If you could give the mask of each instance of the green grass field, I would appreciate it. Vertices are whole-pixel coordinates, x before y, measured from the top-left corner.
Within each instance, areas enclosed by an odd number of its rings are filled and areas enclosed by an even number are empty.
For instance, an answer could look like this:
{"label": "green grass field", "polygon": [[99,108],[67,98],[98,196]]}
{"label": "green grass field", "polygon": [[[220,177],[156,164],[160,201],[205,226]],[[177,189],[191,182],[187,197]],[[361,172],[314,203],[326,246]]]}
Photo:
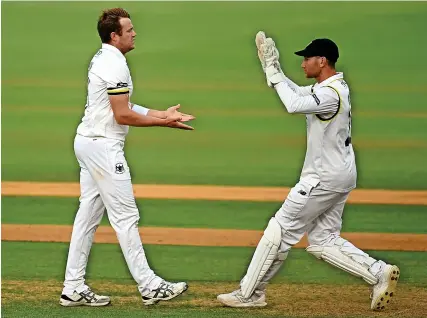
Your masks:
{"label": "green grass field", "polygon": [[[195,132],[186,132],[167,129],[132,129],[127,144],[127,152],[136,183],[271,185],[293,185],[299,176],[305,149],[305,121],[303,117],[287,115],[275,94],[265,84],[254,47],[254,36],[259,29],[263,29],[275,38],[281,53],[282,65],[287,74],[299,83],[308,85],[299,66],[301,61],[293,52],[303,47],[315,37],[327,36],[335,40],[341,48],[341,57],[338,64],[351,85],[354,116],[354,142],[359,165],[359,183],[360,187],[426,189],[427,136],[424,129],[427,122],[427,114],[422,102],[427,96],[427,87],[424,80],[425,66],[419,63],[427,53],[427,45],[421,31],[427,27],[425,3],[309,3],[273,2],[266,4],[254,2],[209,2],[141,3],[120,3],[130,11],[138,34],[136,49],[128,55],[135,87],[133,101],[160,109],[180,102],[184,110],[196,115]],[[100,45],[96,29],[96,20],[100,10],[114,4],[96,2],[24,3],[3,3],[2,79],[3,151],[2,163],[4,180],[77,180],[76,165],[72,150],[72,139],[84,108],[87,64]],[[330,18],[319,19],[318,10],[325,10]],[[31,154],[31,165],[23,152]],[[44,30],[41,41],[40,29]]]}
{"label": "green grass field", "polygon": [[[244,229],[263,230],[271,217],[280,208],[280,204],[268,202],[203,201],[167,200],[136,200],[141,214],[140,223],[145,226],[170,227],[234,229]],[[427,222],[426,206],[378,205],[348,205],[345,209],[343,220],[343,232],[350,232],[416,233],[427,234],[427,230],[425,226]],[[78,207],[78,198],[5,197],[2,201],[3,212],[1,222],[9,224],[72,224],[74,220],[74,215]],[[105,225],[109,224],[106,214],[101,224]]]}
{"label": "green grass field", "polygon": [[[255,52],[254,35],[261,29],[273,36],[280,50],[282,66],[287,74],[301,85],[310,85],[300,68],[301,59],[292,53],[303,48],[315,37],[330,37],[339,44],[341,57],[337,65],[351,85],[353,112],[353,139],[357,157],[360,188],[427,189],[427,133],[425,66],[422,62],[427,54],[427,46],[423,30],[427,29],[427,2],[120,2],[130,13],[138,36],[136,49],[127,55],[135,87],[133,101],[159,110],[180,103],[183,110],[196,116],[194,133],[161,128],[131,129],[125,150],[135,183],[292,186],[298,179],[305,152],[305,117],[287,115],[273,91],[267,87]],[[168,280],[189,280],[191,289],[181,300],[144,309],[117,245],[94,244],[87,277],[93,287],[113,297],[113,306],[106,308],[62,308],[57,304],[63,278],[68,245],[63,243],[8,242],[2,241],[2,316],[7,317],[344,317],[422,317],[427,310],[422,302],[427,296],[426,252],[368,251],[374,256],[399,265],[402,271],[400,295],[389,311],[378,314],[369,312],[369,290],[360,280],[333,268],[300,250],[293,250],[284,267],[271,285],[271,305],[265,310],[237,310],[221,307],[215,301],[215,294],[236,288],[253,252],[253,248],[170,246],[145,245],[150,265]],[[113,2],[2,2],[2,181],[78,181],[78,168],[73,152],[73,136],[83,113],[86,91],[87,64],[100,45],[95,22],[102,9],[118,5]],[[245,229],[262,229],[280,204],[247,202],[158,200],[137,200],[141,213],[141,225],[152,226]],[[345,210],[343,232],[426,233],[427,206],[348,205]],[[2,224],[72,224],[78,202],[77,198],[2,197]]]}

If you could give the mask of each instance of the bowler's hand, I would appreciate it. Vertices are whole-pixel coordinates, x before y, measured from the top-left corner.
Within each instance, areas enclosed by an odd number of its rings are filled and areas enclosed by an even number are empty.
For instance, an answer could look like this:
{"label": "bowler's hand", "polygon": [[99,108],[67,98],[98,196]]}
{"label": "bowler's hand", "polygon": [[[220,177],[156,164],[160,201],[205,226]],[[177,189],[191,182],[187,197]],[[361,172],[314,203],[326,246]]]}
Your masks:
{"label": "bowler's hand", "polygon": [[195,117],[191,115],[179,112],[178,109],[181,107],[179,103],[178,105],[173,106],[168,108],[165,112],[166,116],[168,117],[177,115],[181,116],[181,122],[187,122],[192,120],[196,118]]}
{"label": "bowler's hand", "polygon": [[[166,125],[165,126],[172,128],[174,128],[186,130],[194,130],[194,128],[190,126],[185,124],[182,122],[183,116],[182,114],[176,111],[175,111],[173,115],[169,115],[165,120],[166,121]],[[185,116],[189,116],[191,115],[187,115]]]}

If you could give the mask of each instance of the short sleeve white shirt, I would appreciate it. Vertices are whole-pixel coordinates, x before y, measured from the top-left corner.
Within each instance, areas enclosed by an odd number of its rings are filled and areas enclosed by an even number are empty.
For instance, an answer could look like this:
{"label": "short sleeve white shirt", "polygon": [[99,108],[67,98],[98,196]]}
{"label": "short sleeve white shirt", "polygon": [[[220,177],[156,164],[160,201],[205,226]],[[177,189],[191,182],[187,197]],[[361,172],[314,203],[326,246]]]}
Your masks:
{"label": "short sleeve white shirt", "polygon": [[129,68],[128,67],[125,56],[115,47],[104,43],[99,51],[95,54],[90,63],[88,71],[88,84],[87,99],[84,116],[77,129],[77,134],[88,137],[101,137],[121,140],[124,141],[129,129],[128,125],[121,125],[116,122],[109,99],[109,95],[129,94],[129,100],[133,90],[133,86]]}

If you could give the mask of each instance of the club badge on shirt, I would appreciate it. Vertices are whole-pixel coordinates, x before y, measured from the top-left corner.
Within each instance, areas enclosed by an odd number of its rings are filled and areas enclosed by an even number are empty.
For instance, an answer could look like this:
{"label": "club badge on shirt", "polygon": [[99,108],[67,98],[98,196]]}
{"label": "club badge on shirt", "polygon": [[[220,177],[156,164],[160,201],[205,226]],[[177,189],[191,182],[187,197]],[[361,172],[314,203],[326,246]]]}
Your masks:
{"label": "club badge on shirt", "polygon": [[115,173],[118,174],[123,174],[125,171],[124,164],[122,163],[116,163],[115,168]]}

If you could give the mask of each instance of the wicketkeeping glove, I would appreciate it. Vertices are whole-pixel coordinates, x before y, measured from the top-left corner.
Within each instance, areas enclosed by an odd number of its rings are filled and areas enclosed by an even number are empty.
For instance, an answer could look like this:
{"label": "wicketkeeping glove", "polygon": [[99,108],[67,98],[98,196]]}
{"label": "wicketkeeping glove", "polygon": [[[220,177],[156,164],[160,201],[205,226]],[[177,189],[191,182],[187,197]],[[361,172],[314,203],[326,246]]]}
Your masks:
{"label": "wicketkeeping glove", "polygon": [[255,40],[258,51],[258,56],[260,60],[262,68],[266,75],[267,83],[269,87],[273,87],[277,83],[285,81],[285,77],[281,69],[279,61],[279,52],[275,45],[275,42],[270,38],[266,38],[264,31],[259,31],[256,36]]}

